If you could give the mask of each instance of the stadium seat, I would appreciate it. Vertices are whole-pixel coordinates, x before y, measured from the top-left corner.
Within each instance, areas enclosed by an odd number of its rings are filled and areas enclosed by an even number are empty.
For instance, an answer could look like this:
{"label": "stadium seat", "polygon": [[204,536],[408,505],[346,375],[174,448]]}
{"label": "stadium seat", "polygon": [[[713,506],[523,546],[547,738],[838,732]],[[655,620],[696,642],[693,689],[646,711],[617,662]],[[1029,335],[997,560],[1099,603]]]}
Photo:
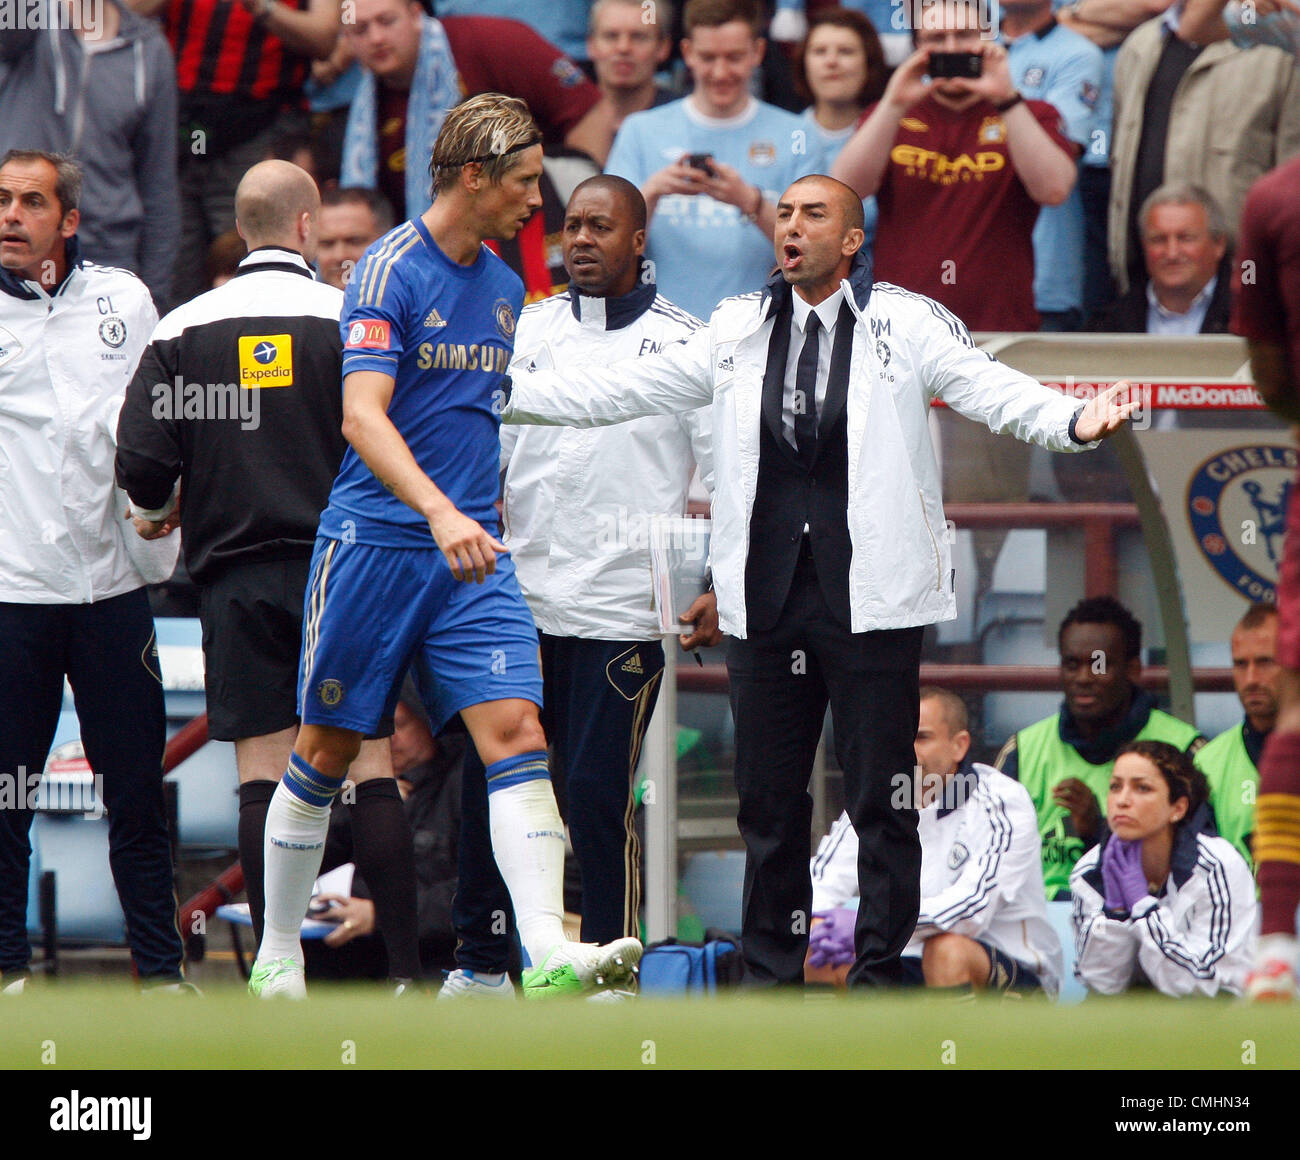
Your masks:
{"label": "stadium seat", "polygon": [[[1196,693],[1194,702],[1195,723],[1206,739],[1211,739],[1230,727],[1241,724],[1243,714],[1241,703],[1234,692]],[[1189,646],[1193,669],[1206,668],[1231,668],[1231,649],[1227,641],[1194,643]]]}
{"label": "stadium seat", "polygon": [[1004,621],[1043,620],[1046,583],[1046,531],[1039,529],[1015,529],[1008,532],[994,568],[989,588],[981,600],[975,614],[975,635],[981,639],[990,625]]}
{"label": "stadium seat", "polygon": [[183,857],[202,857],[208,851],[220,852],[236,849],[238,844],[238,782],[233,743],[210,741],[166,776],[178,786],[178,835]]}
{"label": "stadium seat", "polygon": [[159,663],[162,674],[166,701],[166,711],[169,721],[183,723],[206,711],[201,626],[197,618],[159,617],[154,621],[159,651]]}
{"label": "stadium seat", "polygon": [[740,851],[706,851],[689,856],[680,884],[680,891],[704,928],[720,930],[739,935],[741,925],[745,854]]}
{"label": "stadium seat", "polygon": [[125,946],[125,922],[108,863],[108,818],[37,811],[31,830],[32,853],[29,885],[27,929],[34,941],[45,943],[47,932],[41,913],[41,876],[52,872],[55,928],[60,946]]}
{"label": "stadium seat", "polygon": [[[178,837],[183,857],[200,857],[206,853],[232,850],[237,847],[238,807],[238,784],[233,743],[211,741],[167,775],[178,787]],[[184,724],[205,711],[204,678],[201,625],[196,618],[159,617],[155,621],[169,730]]]}

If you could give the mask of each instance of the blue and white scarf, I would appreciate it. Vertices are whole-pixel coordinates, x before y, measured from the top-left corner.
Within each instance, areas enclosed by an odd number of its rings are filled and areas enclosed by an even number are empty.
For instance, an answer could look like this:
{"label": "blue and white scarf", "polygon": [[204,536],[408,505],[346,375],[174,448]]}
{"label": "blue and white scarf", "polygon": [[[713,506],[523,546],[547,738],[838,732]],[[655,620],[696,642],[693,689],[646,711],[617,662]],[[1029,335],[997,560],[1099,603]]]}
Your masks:
{"label": "blue and white scarf", "polygon": [[[460,83],[448,39],[440,22],[427,16],[422,19],[421,41],[408,101],[405,134],[405,212],[408,219],[422,213],[431,203],[429,165],[434,145],[448,111],[462,100]],[[378,105],[376,77],[365,69],[350,111],[344,139],[340,184],[375,189],[378,185]]]}

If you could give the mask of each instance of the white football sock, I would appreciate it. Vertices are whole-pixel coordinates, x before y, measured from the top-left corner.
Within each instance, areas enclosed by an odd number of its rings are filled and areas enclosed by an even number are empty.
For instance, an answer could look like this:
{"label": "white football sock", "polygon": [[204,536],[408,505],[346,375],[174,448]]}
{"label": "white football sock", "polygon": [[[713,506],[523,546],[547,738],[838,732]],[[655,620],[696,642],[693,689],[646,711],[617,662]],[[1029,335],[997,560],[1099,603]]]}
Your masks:
{"label": "white football sock", "polygon": [[319,873],[331,808],[308,804],[290,792],[282,781],[277,787],[268,807],[264,845],[265,903],[264,935],[257,959],[264,962],[279,958],[292,958],[301,964],[303,959],[300,942],[301,924],[306,914],[314,882]]}
{"label": "white football sock", "polygon": [[[489,793],[491,839],[494,855],[511,897],[521,942],[533,966],[539,966],[554,947],[563,942],[563,884],[565,849],[563,825],[549,779],[538,778]],[[268,899],[268,930],[270,924]]]}

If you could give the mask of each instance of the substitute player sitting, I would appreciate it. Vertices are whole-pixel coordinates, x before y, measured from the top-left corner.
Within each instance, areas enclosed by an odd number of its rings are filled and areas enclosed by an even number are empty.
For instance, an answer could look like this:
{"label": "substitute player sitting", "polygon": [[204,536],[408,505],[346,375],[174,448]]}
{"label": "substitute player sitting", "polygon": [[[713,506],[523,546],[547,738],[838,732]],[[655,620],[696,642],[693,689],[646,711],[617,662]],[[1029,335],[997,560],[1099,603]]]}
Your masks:
{"label": "substitute player sitting", "polygon": [[319,865],[331,806],[364,736],[388,730],[405,668],[414,663],[434,731],[459,712],[487,769],[493,852],[511,896],[523,945],[534,967],[524,975],[525,995],[565,994],[626,981],[641,953],[637,939],[622,939],[603,947],[565,942],[562,926],[563,828],[549,780],[546,740],[537,715],[542,691],[535,627],[497,533],[499,409],[524,289],[518,277],[482,244],[486,238],[511,239],[541,204],[542,138],[523,101],[482,93],[447,115],[431,156],[434,205],[374,243],[347,288],[343,314],[344,434],[350,444],[321,522],[312,564],[299,683],[302,731],[267,816],[266,931],[249,986],[257,995],[305,995],[298,930]]}
{"label": "substitute player sitting", "polygon": [[[920,912],[916,926],[902,957],[904,982],[968,992],[1021,993],[1041,990],[1055,997],[1063,970],[1060,941],[1047,917],[1036,814],[1027,790],[995,769],[968,759],[971,742],[966,704],[951,691],[929,685],[920,689],[919,722],[915,740],[916,778],[895,779],[894,800],[902,807],[919,798],[918,830],[922,847]],[[813,914],[821,922],[812,927],[806,981],[843,984],[854,957],[854,929],[857,905],[849,901],[857,891],[860,846],[847,814],[841,815],[812,858]]]}

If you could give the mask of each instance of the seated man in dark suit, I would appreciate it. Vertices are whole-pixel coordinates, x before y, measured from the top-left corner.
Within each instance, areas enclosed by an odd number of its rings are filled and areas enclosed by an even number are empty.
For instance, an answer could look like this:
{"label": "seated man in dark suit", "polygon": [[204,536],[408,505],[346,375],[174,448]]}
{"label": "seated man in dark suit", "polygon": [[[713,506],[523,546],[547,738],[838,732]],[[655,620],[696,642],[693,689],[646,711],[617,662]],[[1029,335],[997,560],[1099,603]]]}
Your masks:
{"label": "seated man in dark suit", "polygon": [[1230,308],[1226,220],[1220,206],[1208,192],[1197,186],[1182,182],[1163,184],[1148,197],[1141,210],[1142,244],[1148,280],[1132,287],[1115,304],[1092,320],[1088,329],[1098,331],[1181,335],[1227,333]]}

